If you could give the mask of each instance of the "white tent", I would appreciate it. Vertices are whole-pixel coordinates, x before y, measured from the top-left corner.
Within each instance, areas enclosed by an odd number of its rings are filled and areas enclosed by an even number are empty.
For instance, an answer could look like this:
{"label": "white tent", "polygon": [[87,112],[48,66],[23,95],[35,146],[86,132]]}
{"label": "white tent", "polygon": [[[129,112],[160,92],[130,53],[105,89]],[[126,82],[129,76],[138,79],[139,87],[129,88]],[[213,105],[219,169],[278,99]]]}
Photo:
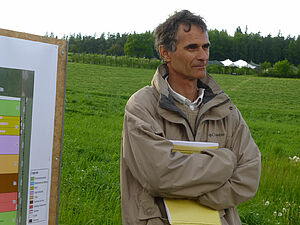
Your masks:
{"label": "white tent", "polygon": [[247,67],[248,63],[246,61],[239,59],[241,60],[238,60],[234,62],[233,61],[234,66],[239,67],[237,68]]}
{"label": "white tent", "polygon": [[247,66],[248,68],[255,69],[257,67],[248,63]]}
{"label": "white tent", "polygon": [[245,67],[254,69],[256,67],[252,65],[243,60],[238,60],[234,62],[233,61],[234,66],[238,67],[239,68]]}
{"label": "white tent", "polygon": [[229,59],[227,59],[223,61],[220,62],[225,66],[234,66],[232,64],[234,63]]}
{"label": "white tent", "polygon": [[232,66],[240,68],[245,67],[254,69],[256,67],[252,65],[243,60],[241,60],[241,59],[234,62],[233,63],[230,59],[226,59],[226,60],[220,62],[225,66]]}

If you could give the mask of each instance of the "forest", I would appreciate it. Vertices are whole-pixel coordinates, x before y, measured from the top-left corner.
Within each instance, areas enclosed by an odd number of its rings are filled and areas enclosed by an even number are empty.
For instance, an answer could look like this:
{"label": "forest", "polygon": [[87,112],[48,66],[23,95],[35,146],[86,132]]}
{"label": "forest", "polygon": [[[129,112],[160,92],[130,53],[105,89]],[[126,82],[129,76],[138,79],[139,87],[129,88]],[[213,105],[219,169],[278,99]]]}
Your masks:
{"label": "forest", "polygon": [[[234,61],[242,59],[248,62],[261,63],[268,62],[272,65],[279,61],[286,60],[290,63],[296,66],[300,64],[300,35],[297,37],[293,37],[289,36],[285,37],[279,32],[277,36],[273,37],[271,35],[263,36],[259,33],[248,33],[247,29],[243,32],[239,26],[233,36],[229,35],[226,30],[218,31],[217,29],[208,31],[211,44],[210,56],[210,60],[216,60],[221,61],[227,59]],[[124,56],[152,58],[159,58],[154,48],[154,41],[153,32],[147,31],[139,34],[135,33],[131,34],[127,33],[122,34],[118,33],[114,34],[108,33],[103,33],[99,36],[95,35],[90,35],[72,34],[62,38],[69,40],[69,52],[74,53],[88,53],[109,55],[116,56]],[[54,36],[51,32],[50,36]]]}

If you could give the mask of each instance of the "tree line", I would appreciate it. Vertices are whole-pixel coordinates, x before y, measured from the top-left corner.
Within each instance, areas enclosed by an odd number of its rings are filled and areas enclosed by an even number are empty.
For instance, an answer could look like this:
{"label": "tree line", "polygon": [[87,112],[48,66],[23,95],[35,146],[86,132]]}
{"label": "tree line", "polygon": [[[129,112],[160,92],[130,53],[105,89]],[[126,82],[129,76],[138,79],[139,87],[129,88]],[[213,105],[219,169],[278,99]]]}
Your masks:
{"label": "tree line", "polygon": [[232,37],[226,31],[210,30],[209,35],[210,41],[212,45],[211,48],[211,59],[220,60],[224,60],[228,58],[234,61],[242,59],[248,62],[252,61],[256,63],[270,62],[272,65],[279,61],[287,59],[291,63],[297,66],[300,62],[300,34],[297,38],[289,36],[285,38],[280,32],[275,38],[270,35],[264,37],[259,34],[261,33],[247,33],[247,28],[244,34],[239,26]]}
{"label": "tree line", "polygon": [[[218,31],[217,29],[208,31],[211,44],[210,59],[221,61],[227,59],[235,60],[242,59],[248,62],[253,62],[257,63],[270,62],[272,65],[279,61],[285,60],[296,66],[300,64],[300,35],[297,37],[283,37],[280,32],[275,38],[270,35],[266,36],[262,36],[260,32],[256,33],[248,33],[247,28],[244,33],[239,26],[233,36],[229,35],[226,30]],[[63,37],[69,41],[69,52],[76,53],[87,53],[108,55],[115,56],[124,56],[152,58],[159,58],[154,46],[154,41],[153,32],[148,31],[140,34],[135,33],[131,34],[127,33],[122,34],[118,33],[114,34],[108,33],[107,34],[103,33],[98,38],[96,35],[92,36],[84,36],[80,34],[81,33]]]}
{"label": "tree line", "polygon": [[132,33],[134,34],[124,33],[122,34],[118,33],[114,34],[108,33],[102,33],[100,37],[96,37],[96,34],[92,36],[84,36],[80,34],[72,34],[69,36],[65,36],[62,38],[68,40],[69,44],[69,52],[74,53],[80,53],[95,54],[115,56],[125,56],[125,55],[133,57],[158,58],[159,57],[155,50],[154,45],[154,40],[153,33],[149,31],[141,34]]}

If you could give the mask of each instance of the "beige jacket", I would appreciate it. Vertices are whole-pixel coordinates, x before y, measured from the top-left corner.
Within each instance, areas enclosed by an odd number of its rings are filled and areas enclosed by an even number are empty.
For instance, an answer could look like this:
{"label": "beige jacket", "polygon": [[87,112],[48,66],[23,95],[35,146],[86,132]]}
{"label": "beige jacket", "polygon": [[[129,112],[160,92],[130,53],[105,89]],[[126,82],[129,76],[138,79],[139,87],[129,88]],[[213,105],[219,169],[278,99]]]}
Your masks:
{"label": "beige jacket", "polygon": [[[219,210],[221,219],[223,225],[230,224],[230,225],[241,224],[236,206],[250,199],[255,195],[259,183],[261,162],[259,150],[253,140],[249,130],[239,111],[211,76],[207,74],[205,78],[198,82],[199,87],[205,87],[205,95],[199,113],[194,134],[181,110],[176,106],[168,90],[167,84],[163,78],[167,73],[167,65],[161,65],[157,70],[152,81],[152,86],[145,87],[134,94],[129,100],[125,108],[124,125],[122,136],[121,169],[121,192],[123,225],[159,225],[168,224],[164,207],[162,201],[162,197],[183,198],[196,200],[201,204]],[[169,139],[191,141],[218,142],[221,148],[210,150],[205,150],[198,154],[186,155],[179,152],[171,153],[173,146]]]}

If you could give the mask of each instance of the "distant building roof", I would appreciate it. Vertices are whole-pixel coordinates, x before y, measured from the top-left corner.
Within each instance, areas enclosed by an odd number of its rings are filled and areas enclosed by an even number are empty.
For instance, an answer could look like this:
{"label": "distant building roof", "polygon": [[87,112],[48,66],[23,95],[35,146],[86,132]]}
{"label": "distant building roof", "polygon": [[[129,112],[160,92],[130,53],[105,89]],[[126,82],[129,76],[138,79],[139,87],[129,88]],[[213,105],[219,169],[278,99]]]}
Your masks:
{"label": "distant building roof", "polygon": [[251,62],[249,64],[253,66],[255,66],[255,68],[260,68],[261,66],[260,65],[255,63],[251,60]]}

